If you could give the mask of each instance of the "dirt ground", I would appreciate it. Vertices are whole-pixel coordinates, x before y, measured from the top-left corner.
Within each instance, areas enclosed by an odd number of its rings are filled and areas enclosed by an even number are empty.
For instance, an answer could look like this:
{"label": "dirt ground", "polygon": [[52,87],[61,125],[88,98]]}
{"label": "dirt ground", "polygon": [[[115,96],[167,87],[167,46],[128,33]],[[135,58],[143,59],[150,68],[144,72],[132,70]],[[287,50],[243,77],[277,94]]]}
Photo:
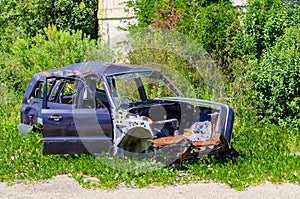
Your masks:
{"label": "dirt ground", "polygon": [[300,186],[293,184],[285,184],[275,185],[268,182],[259,186],[251,187],[245,191],[237,191],[224,184],[211,182],[209,183],[191,183],[187,185],[160,186],[138,189],[132,189],[121,186],[117,189],[111,191],[90,189],[84,189],[73,179],[65,175],[60,175],[48,180],[35,182],[34,184],[28,185],[21,183],[15,184],[11,186],[7,186],[6,183],[0,183],[0,198],[23,198],[21,199],[30,198],[54,198],[65,199],[70,198],[74,199],[89,198],[98,198],[113,199],[120,198],[124,199],[128,198],[133,199],[140,199],[145,198],[149,199],[156,198],[204,198],[208,199],[213,198],[247,199],[258,198],[277,198],[300,199]]}

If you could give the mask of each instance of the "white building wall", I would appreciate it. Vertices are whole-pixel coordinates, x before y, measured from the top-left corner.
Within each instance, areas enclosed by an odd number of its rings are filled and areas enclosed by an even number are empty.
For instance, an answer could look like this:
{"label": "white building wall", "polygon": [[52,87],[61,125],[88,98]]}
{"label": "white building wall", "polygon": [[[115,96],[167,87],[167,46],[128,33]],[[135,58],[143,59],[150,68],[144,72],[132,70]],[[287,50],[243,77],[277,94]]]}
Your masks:
{"label": "white building wall", "polygon": [[127,33],[122,29],[126,29],[129,23],[135,23],[136,21],[134,14],[130,9],[128,12],[125,12],[125,2],[128,0],[99,0],[98,3],[98,16],[100,33],[102,41],[104,41],[112,48],[116,46],[118,42],[120,42],[124,40],[124,35]]}

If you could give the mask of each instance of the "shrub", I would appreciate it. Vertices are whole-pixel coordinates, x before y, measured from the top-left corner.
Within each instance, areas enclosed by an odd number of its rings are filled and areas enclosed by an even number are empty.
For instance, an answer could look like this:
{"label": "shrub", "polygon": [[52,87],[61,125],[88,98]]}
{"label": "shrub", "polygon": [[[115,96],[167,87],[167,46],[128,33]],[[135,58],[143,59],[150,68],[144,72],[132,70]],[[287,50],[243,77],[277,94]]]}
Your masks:
{"label": "shrub", "polygon": [[35,36],[38,34],[44,34],[44,28],[54,24],[60,31],[70,32],[80,30],[86,35],[93,39],[97,39],[98,37],[97,0],[64,0],[50,1],[28,0],[2,0],[0,3],[0,57],[0,66],[3,58],[2,55],[6,53],[11,53],[10,51],[11,45],[19,38],[30,38]]}
{"label": "shrub", "polygon": [[223,73],[230,76],[232,71],[230,62],[234,53],[231,49],[231,41],[237,30],[239,29],[240,25],[238,17],[238,13],[233,7],[231,1],[209,1],[203,0],[199,1],[179,0],[174,1],[166,0],[160,0],[150,1],[142,0],[140,1],[129,1],[128,6],[133,8],[138,20],[139,20],[138,25],[131,26],[131,29],[143,28],[148,27],[170,29],[176,30],[188,38],[196,41],[205,49],[216,62]]}
{"label": "shrub", "polygon": [[12,53],[6,54],[6,58],[2,61],[0,81],[9,84],[9,87],[14,88],[14,90],[23,92],[26,87],[28,82],[33,74],[52,68],[57,68],[74,63],[86,61],[112,61],[113,53],[103,45],[87,36],[83,35],[81,31],[72,31],[72,33],[60,31],[57,30],[55,26],[50,26],[44,29],[45,35],[39,34],[32,38],[24,39],[18,39],[12,46],[10,50]]}
{"label": "shrub", "polygon": [[273,46],[276,42],[277,38],[284,34],[285,29],[292,26],[298,26],[300,22],[300,7],[296,5],[290,3],[290,1],[276,0],[249,0],[248,3],[247,10],[242,18],[242,28],[235,40],[235,50],[240,51],[240,55],[248,56],[248,60],[255,58],[259,60],[264,50]]}
{"label": "shrub", "polygon": [[[294,88],[291,94],[291,88],[297,84],[295,83],[291,87],[287,81],[292,82],[297,82],[299,77],[291,72],[298,67],[295,63],[297,58],[293,57],[297,53],[295,47],[295,42],[299,42],[299,37],[297,41],[289,41],[288,37],[292,37],[291,33],[287,33],[292,31],[295,39],[296,34],[292,27],[298,27],[300,22],[299,7],[297,4],[293,4],[288,1],[277,0],[273,1],[267,0],[249,0],[246,10],[241,17],[242,24],[241,28],[234,37],[232,44],[236,59],[233,63],[233,73],[235,77],[235,81],[229,88],[233,90],[234,98],[233,103],[237,105],[239,110],[241,110],[244,117],[259,118],[269,120],[276,123],[290,120],[293,118],[298,117],[295,110],[291,112],[290,105],[286,105],[292,102],[296,96]],[[287,76],[283,75],[286,70]]]}
{"label": "shrub", "polygon": [[52,24],[57,26],[59,30],[65,31],[82,30],[87,35],[94,39],[98,38],[97,8],[97,0],[62,0],[50,1],[28,0],[2,0],[0,4],[0,9],[1,13],[0,18],[0,32],[2,32],[1,30],[12,32],[17,32],[21,37],[28,36],[34,36],[38,33],[42,32],[44,27]]}
{"label": "shrub", "polygon": [[260,108],[259,111],[260,116],[265,117],[271,121],[283,124],[294,121],[297,126],[300,126],[297,122],[300,118],[300,96],[299,98],[300,90],[300,45],[300,27],[295,27],[286,29],[285,34],[278,38],[275,45],[263,52],[261,60],[252,62],[249,69],[248,75],[252,82],[252,89],[254,92],[252,100],[256,106]]}

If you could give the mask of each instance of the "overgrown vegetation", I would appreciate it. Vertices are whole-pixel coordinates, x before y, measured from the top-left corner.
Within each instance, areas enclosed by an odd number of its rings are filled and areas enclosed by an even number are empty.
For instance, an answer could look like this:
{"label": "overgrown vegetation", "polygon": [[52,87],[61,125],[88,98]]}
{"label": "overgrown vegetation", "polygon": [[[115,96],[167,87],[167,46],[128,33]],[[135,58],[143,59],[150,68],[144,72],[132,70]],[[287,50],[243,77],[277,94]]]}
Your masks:
{"label": "overgrown vegetation", "polygon": [[[163,28],[167,31],[175,30],[196,41],[206,49],[216,61],[217,66],[222,71],[229,103],[235,110],[236,115],[233,142],[234,146],[241,155],[235,162],[212,157],[202,160],[193,160],[147,172],[128,172],[111,168],[102,162],[114,161],[122,167],[128,167],[134,165],[131,161],[121,161],[117,158],[105,157],[102,161],[88,155],[42,155],[42,136],[36,132],[24,137],[19,137],[16,125],[19,123],[19,109],[25,87],[33,74],[40,71],[82,61],[115,61],[111,51],[94,38],[94,31],[87,31],[93,11],[83,9],[83,4],[90,5],[96,1],[50,1],[59,7],[39,1],[4,1],[0,2],[0,52],[0,90],[1,94],[0,103],[0,149],[2,153],[0,159],[0,180],[10,184],[20,180],[31,181],[50,178],[59,174],[69,174],[85,187],[113,188],[124,182],[127,186],[142,187],[152,184],[164,185],[194,181],[211,180],[223,182],[239,190],[267,181],[300,183],[300,156],[295,155],[300,149],[300,138],[299,121],[300,117],[299,64],[300,41],[299,18],[299,6],[286,1],[250,0],[246,12],[239,12],[231,6],[230,1],[208,1],[204,0],[180,1],[161,0],[145,1],[130,1],[129,5],[135,9],[139,23],[131,27],[132,31],[143,27]],[[176,71],[182,73],[195,89],[198,96],[208,98],[207,93],[203,91],[201,75],[194,70],[184,56],[178,58],[174,52],[162,51],[155,52],[144,49],[130,55],[132,63],[159,63],[170,66]],[[77,5],[75,15],[83,21],[75,27],[65,20],[69,9],[63,10],[65,5],[72,2]],[[90,180],[90,175],[99,180]],[[56,18],[51,18],[55,12]],[[145,57],[143,53],[149,53]]]}
{"label": "overgrown vegetation", "polygon": [[29,38],[35,36],[36,34],[43,33],[44,28],[54,24],[59,30],[68,32],[80,30],[80,31],[94,39],[98,39],[97,5],[98,7],[97,0],[71,0],[73,1],[65,0],[47,1],[31,0],[2,0],[0,4],[0,36],[0,47],[1,51],[5,51],[9,50],[9,46],[14,42],[16,38]]}
{"label": "overgrown vegetation", "polygon": [[300,76],[300,31],[300,27],[292,27],[285,29],[285,33],[277,39],[274,45],[263,52],[261,58],[250,63],[250,69],[248,72],[252,82],[252,89],[255,91],[253,96],[255,104],[258,109],[261,119],[265,118],[273,122],[279,123],[281,125],[290,125],[299,127],[300,111],[300,94],[299,90],[300,84],[299,80]]}
{"label": "overgrown vegetation", "polygon": [[110,51],[105,46],[101,46],[100,42],[90,39],[90,37],[82,34],[82,31],[76,31],[68,32],[58,31],[55,26],[50,26],[44,29],[45,34],[39,34],[34,37],[24,39],[18,38],[13,44],[10,49],[10,53],[5,53],[6,57],[4,58],[0,80],[13,87],[15,91],[19,91],[24,92],[27,85],[22,83],[24,80],[28,83],[30,79],[35,73],[49,69],[56,68],[70,64],[85,61],[101,60],[106,61],[112,61],[112,55],[109,55]]}
{"label": "overgrown vegetation", "polygon": [[231,46],[232,38],[240,27],[238,18],[239,14],[233,7],[230,0],[224,1],[188,0],[178,0],[174,1],[168,0],[156,0],[152,1],[142,0],[137,1],[133,0],[128,2],[129,6],[134,8],[136,16],[139,21],[137,25],[132,26],[132,29],[150,27],[156,28],[173,29],[183,34],[189,38],[195,41],[207,51],[215,62],[217,63],[224,74],[230,75],[232,59],[230,55],[234,53]]}

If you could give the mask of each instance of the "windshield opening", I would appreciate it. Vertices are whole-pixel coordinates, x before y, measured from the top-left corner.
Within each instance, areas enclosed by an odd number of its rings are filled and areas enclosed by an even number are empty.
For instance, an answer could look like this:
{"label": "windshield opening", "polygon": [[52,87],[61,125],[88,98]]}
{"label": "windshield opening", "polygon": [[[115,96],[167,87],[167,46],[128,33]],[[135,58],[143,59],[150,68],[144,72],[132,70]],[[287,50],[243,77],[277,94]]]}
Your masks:
{"label": "windshield opening", "polygon": [[162,75],[159,71],[148,71],[144,72],[138,72],[122,74],[114,75],[107,77],[107,81],[109,86],[112,97],[117,107],[123,104],[130,104],[130,103],[146,101],[156,99],[163,97],[176,97],[180,96],[180,92],[170,83],[166,77]]}

